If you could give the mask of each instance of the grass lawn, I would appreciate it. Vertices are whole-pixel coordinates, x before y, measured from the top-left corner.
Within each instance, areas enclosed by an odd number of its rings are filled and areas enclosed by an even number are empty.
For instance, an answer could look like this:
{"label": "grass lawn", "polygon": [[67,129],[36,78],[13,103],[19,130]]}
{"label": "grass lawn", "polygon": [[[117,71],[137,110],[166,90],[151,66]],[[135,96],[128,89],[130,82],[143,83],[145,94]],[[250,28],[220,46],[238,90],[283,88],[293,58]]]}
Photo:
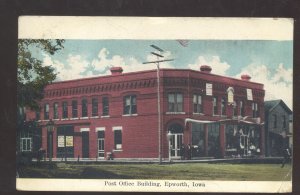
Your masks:
{"label": "grass lawn", "polygon": [[280,181],[284,180],[286,181],[291,180],[292,175],[291,171],[292,167],[288,164],[282,169],[279,164],[219,164],[199,163],[177,164],[166,164],[162,165],[154,164],[88,164],[84,165],[76,164],[69,164],[59,163],[57,167],[50,169],[43,165],[37,166],[35,165],[25,166],[20,169],[19,173],[21,178],[71,178],[78,179],[82,178],[89,179],[87,178],[96,179],[167,179],[174,180],[178,179],[183,180],[227,180],[250,181]]}

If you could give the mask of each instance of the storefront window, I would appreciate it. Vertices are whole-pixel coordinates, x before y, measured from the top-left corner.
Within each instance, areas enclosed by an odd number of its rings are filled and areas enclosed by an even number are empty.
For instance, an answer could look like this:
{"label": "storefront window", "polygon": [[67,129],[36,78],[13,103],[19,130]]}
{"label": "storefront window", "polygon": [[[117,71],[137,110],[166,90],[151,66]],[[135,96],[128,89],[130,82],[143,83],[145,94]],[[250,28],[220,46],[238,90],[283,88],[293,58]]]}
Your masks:
{"label": "storefront window", "polygon": [[208,156],[212,156],[216,157],[220,156],[220,148],[219,129],[220,128],[219,124],[208,124]]}
{"label": "storefront window", "polygon": [[226,150],[226,156],[243,156],[256,155],[260,153],[260,135],[259,128],[254,125],[226,125],[225,134],[226,134],[225,141],[226,147],[225,152]]}
{"label": "storefront window", "polygon": [[195,157],[201,157],[205,156],[205,136],[204,125],[202,124],[193,123],[192,126],[192,156]]}

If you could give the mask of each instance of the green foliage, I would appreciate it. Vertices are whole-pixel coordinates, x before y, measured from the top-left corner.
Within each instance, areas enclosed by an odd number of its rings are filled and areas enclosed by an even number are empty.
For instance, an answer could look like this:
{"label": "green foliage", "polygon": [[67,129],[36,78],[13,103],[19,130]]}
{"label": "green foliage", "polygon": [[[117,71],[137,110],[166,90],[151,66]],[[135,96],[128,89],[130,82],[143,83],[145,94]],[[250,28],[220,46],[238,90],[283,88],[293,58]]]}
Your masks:
{"label": "green foliage", "polygon": [[29,107],[34,110],[40,109],[37,102],[43,98],[43,90],[45,86],[55,80],[56,76],[54,69],[50,66],[43,66],[41,61],[32,56],[30,49],[34,47],[39,48],[43,52],[47,54],[54,55],[58,51],[62,49],[63,47],[64,40],[56,39],[58,40],[52,40],[30,39],[20,39],[18,42],[18,57],[17,80],[17,98],[19,107]]}

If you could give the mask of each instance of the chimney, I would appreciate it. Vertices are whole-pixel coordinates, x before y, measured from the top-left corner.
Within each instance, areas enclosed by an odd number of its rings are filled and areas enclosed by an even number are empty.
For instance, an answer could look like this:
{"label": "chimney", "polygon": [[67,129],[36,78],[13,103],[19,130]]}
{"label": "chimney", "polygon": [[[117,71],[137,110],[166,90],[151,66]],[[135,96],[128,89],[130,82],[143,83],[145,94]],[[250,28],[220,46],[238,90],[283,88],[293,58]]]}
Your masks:
{"label": "chimney", "polygon": [[110,70],[112,75],[117,75],[122,74],[123,70],[122,67],[111,67]]}
{"label": "chimney", "polygon": [[245,81],[250,81],[251,77],[249,75],[245,74],[243,74],[242,76],[241,74],[241,79]]}
{"label": "chimney", "polygon": [[206,73],[210,73],[212,69],[209,65],[201,65],[200,67],[200,71]]}

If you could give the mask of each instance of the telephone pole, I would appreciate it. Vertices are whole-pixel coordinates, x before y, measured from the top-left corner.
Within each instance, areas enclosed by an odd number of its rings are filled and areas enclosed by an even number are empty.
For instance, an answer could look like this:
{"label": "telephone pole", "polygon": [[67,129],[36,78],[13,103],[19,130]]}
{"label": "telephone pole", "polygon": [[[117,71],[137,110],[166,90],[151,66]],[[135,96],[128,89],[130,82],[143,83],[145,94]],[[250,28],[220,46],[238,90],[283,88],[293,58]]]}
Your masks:
{"label": "telephone pole", "polygon": [[160,54],[164,51],[162,49],[154,45],[149,45],[153,48],[155,49],[160,53],[151,52],[151,54],[157,56],[157,60],[155,61],[143,62],[143,64],[149,64],[153,63],[156,64],[157,68],[157,100],[158,118],[158,149],[159,157],[158,155],[159,163],[160,165],[162,161],[161,137],[162,135],[161,126],[161,113],[160,96],[160,68],[159,64],[160,62],[173,61],[173,59],[164,59],[160,60],[160,58],[164,58],[164,56]]}

